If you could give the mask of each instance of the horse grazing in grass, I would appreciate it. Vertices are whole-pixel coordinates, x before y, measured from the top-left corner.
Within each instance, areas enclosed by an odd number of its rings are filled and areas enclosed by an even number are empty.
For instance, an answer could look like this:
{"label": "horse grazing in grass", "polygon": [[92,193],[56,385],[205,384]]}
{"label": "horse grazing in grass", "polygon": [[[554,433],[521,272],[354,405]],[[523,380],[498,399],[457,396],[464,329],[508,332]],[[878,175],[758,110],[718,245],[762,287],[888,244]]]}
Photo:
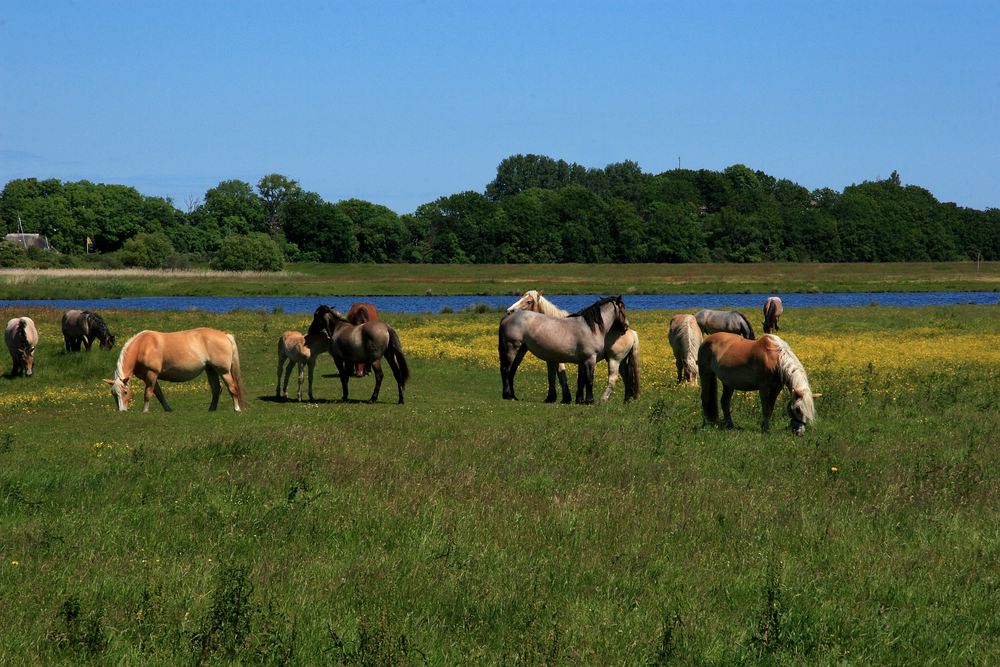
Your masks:
{"label": "horse grazing in grass", "polygon": [[[298,381],[297,400],[301,402],[301,392],[305,367],[308,367],[308,400],[313,401],[313,382],[314,370],[318,355],[327,350],[328,344],[325,336],[306,336],[296,331],[286,331],[278,339],[278,355],[276,397],[287,399],[288,395],[287,388],[293,367],[298,366]],[[287,360],[287,367],[284,376],[284,385],[282,388],[282,372]]]}
{"label": "horse grazing in grass", "polygon": [[[607,357],[608,369],[608,384],[601,398],[602,403],[609,399],[617,383],[620,374],[625,379],[625,402],[638,397],[640,389],[639,337],[635,329],[630,329],[615,341]],[[542,295],[541,291],[527,290],[519,300],[507,308],[506,313],[510,314],[518,310],[526,310],[556,317],[570,317],[569,312],[558,307]],[[561,363],[558,366],[558,379],[563,391],[564,402],[569,403],[569,388],[565,364]],[[550,391],[554,393],[554,387],[550,387]]]}
{"label": "horse grazing in grass", "polygon": [[[499,326],[499,356],[503,399],[515,400],[514,379],[518,367],[528,350],[547,363],[549,391],[545,402],[556,402],[555,380],[559,363],[578,363],[578,371],[576,403],[593,403],[593,386],[594,370],[598,359],[608,358],[616,341],[628,331],[629,325],[623,302],[620,296],[604,298],[582,310],[567,317],[556,317],[527,310],[517,310],[503,318]],[[563,385],[563,403],[569,403],[568,386]]]}
{"label": "horse grazing in grass", "polygon": [[685,382],[689,384],[698,384],[698,370],[697,361],[698,349],[702,342],[703,336],[694,316],[687,314],[681,314],[673,317],[670,322],[668,336],[669,342],[675,357],[678,383]]}
{"label": "horse grazing in grass", "polygon": [[738,311],[725,311],[705,309],[697,312],[695,316],[698,325],[705,336],[718,332],[725,332],[737,334],[749,340],[754,340],[755,336],[751,325],[747,318]]}
{"label": "horse grazing in grass", "polygon": [[783,311],[783,305],[780,297],[768,297],[763,308],[764,320],[763,327],[765,334],[779,330],[779,320]]}
{"label": "horse grazing in grass", "polygon": [[23,375],[30,377],[33,373],[34,353],[38,343],[38,334],[33,320],[29,317],[17,317],[12,319],[7,323],[4,336],[6,346],[12,358],[11,378]]}
{"label": "horse grazing in grass", "polygon": [[325,336],[328,344],[328,349],[338,368],[343,390],[343,400],[348,401],[348,383],[352,364],[370,364],[375,376],[375,386],[369,402],[377,402],[384,374],[380,365],[383,356],[389,364],[397,383],[399,404],[404,404],[404,390],[410,374],[399,337],[395,330],[382,320],[372,320],[359,325],[351,324],[343,315],[326,305],[321,305],[316,310],[307,336]]}
{"label": "horse grazing in grass", "polygon": [[[351,324],[359,325],[374,320],[378,320],[378,312],[375,306],[372,304],[361,302],[357,302],[351,305],[347,313],[346,318]],[[371,367],[366,363],[359,363],[355,365],[355,377],[362,377],[370,373]]]}
{"label": "horse grazing in grass", "polygon": [[762,430],[768,432],[776,400],[783,387],[788,389],[791,396],[787,408],[793,433],[800,436],[805,430],[805,426],[816,419],[813,398],[821,395],[812,393],[804,367],[785,340],[769,333],[756,341],[749,341],[735,334],[717,333],[706,338],[699,348],[698,365],[701,378],[701,397],[703,413],[706,422],[718,421],[717,379],[723,383],[721,402],[726,426],[731,428],[733,424],[731,417],[731,399],[735,390],[759,392],[763,417]]}
{"label": "horse grazing in grass", "polygon": [[86,351],[90,351],[93,341],[98,340],[100,349],[109,350],[113,348],[116,339],[110,332],[106,324],[100,315],[86,310],[72,309],[63,314],[61,324],[67,352],[80,351],[82,343]]}
{"label": "horse grazing in grass", "polygon": [[172,411],[163,395],[159,381],[183,382],[195,378],[204,371],[208,378],[212,393],[210,411],[216,410],[221,392],[220,376],[234,401],[234,408],[238,413],[246,407],[240,372],[239,355],[236,341],[232,335],[210,328],[198,328],[168,333],[145,330],[131,337],[122,347],[112,380],[104,380],[111,385],[112,395],[120,412],[127,411],[131,401],[129,381],[133,375],[142,379],[145,384],[143,412],[148,412],[152,395],[156,396],[165,411]]}

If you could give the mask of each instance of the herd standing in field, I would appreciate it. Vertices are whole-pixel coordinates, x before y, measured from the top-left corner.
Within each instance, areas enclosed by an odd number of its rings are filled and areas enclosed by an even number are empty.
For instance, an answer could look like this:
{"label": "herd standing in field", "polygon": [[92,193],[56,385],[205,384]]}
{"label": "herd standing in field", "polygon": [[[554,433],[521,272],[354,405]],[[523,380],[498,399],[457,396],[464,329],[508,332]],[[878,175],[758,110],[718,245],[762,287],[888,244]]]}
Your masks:
{"label": "herd standing in field", "polygon": [[[786,342],[769,332],[778,330],[782,307],[780,297],[769,297],[764,305],[764,336],[757,341],[747,318],[737,311],[706,310],[672,317],[667,337],[676,362],[677,382],[701,386],[701,402],[705,424],[718,422],[717,380],[723,385],[721,403],[725,425],[732,428],[731,401],[734,391],[758,391],[761,401],[764,431],[768,431],[777,396],[786,388],[791,396],[787,406],[792,431],[800,435],[815,418],[815,408],[805,369]],[[563,404],[572,401],[565,363],[578,364],[576,403],[593,403],[594,368],[600,359],[608,361],[608,384],[600,400],[608,401],[620,377],[624,378],[626,403],[640,394],[639,336],[629,324],[622,297],[606,297],[574,314],[560,309],[536,290],[530,290],[508,308],[498,327],[502,398],[516,400],[514,377],[527,351],[546,362],[549,387],[545,402],[557,401],[556,380],[561,386]],[[337,366],[346,402],[350,377],[375,374],[375,386],[369,402],[377,402],[384,373],[380,361],[387,360],[396,381],[400,405],[410,372],[397,331],[380,319],[373,304],[355,303],[345,316],[326,305],[317,307],[307,334],[286,330],[279,339],[276,397],[288,399],[287,387],[293,367],[298,367],[297,399],[301,402],[304,369],[309,371],[308,398],[313,401],[313,374],[318,355],[328,351]],[[144,413],[155,395],[165,411],[171,411],[158,381],[184,382],[206,373],[213,396],[208,410],[216,410],[224,383],[238,413],[246,408],[236,341],[232,335],[208,327],[175,332],[143,331],[129,338],[122,347],[110,384],[117,409],[126,412],[131,401],[129,382],[133,376],[144,381]],[[110,350],[116,341],[102,317],[89,311],[73,309],[62,315],[62,331],[67,352],[89,350],[95,340],[102,350]],[[13,361],[10,377],[32,376],[38,334],[31,317],[15,317],[8,322],[4,339]]]}

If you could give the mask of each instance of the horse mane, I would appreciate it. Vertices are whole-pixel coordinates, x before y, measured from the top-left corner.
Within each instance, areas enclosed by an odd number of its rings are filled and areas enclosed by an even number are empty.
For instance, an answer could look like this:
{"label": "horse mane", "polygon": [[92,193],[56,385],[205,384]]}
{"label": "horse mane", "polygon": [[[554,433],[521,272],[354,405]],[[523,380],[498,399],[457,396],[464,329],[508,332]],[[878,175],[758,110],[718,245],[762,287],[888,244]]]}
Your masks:
{"label": "horse mane", "polygon": [[747,318],[739,311],[731,311],[740,317],[745,324],[747,328],[749,335],[749,340],[755,340],[755,335],[751,324]]}
{"label": "horse mane", "polygon": [[124,378],[123,364],[128,350],[132,343],[141,335],[148,332],[150,330],[143,330],[129,338],[123,345],[121,349],[114,373],[113,379],[116,381],[120,380]]}
{"label": "horse mane", "polygon": [[812,394],[805,369],[801,362],[791,349],[787,342],[774,334],[770,334],[770,338],[779,345],[778,366],[778,372],[785,386],[794,394],[795,390],[800,390],[802,394],[802,407],[804,422],[809,423],[815,421],[815,408]]}
{"label": "horse mane", "polygon": [[539,307],[541,313],[546,315],[562,317],[568,317],[569,315],[568,311],[561,309],[552,302],[547,299],[539,292],[532,290],[535,294],[535,300]]}
{"label": "horse mane", "polygon": [[591,329],[598,328],[603,322],[601,314],[602,306],[610,302],[620,302],[620,297],[603,297],[593,304],[577,312],[571,314],[566,317],[581,317],[584,321]]}
{"label": "horse mane", "polygon": [[111,334],[104,320],[99,314],[86,310],[82,313],[95,328],[98,339],[103,340],[107,339]]}

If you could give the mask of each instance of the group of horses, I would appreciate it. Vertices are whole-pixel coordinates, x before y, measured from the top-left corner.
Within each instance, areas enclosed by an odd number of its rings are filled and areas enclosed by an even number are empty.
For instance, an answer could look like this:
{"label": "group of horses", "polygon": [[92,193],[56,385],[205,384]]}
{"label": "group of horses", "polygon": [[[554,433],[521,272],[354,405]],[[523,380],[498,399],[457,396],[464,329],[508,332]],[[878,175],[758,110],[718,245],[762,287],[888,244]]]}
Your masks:
{"label": "group of horses", "polygon": [[[778,330],[782,307],[779,297],[769,297],[764,307],[764,335],[758,340],[748,319],[737,311],[705,310],[672,318],[667,335],[676,360],[677,382],[701,383],[702,411],[706,422],[718,422],[717,380],[722,383],[721,405],[726,426],[732,426],[731,400],[735,390],[760,392],[764,430],[768,431],[777,396],[787,387],[791,397],[787,407],[793,432],[800,434],[815,417],[813,398],[803,366],[786,342],[770,332]],[[572,400],[565,364],[578,364],[576,403],[593,404],[595,364],[602,359],[608,363],[608,384],[600,400],[608,400],[622,377],[626,403],[640,395],[640,351],[638,334],[630,326],[622,296],[602,298],[574,314],[561,309],[535,290],[529,290],[507,309],[498,329],[498,349],[503,399],[516,400],[514,378],[523,358],[529,351],[546,363],[548,384],[547,403],[558,400],[557,379],[563,404]],[[294,367],[298,367],[298,398],[301,402],[304,373],[308,368],[308,398],[313,401],[313,377],[317,356],[327,351],[335,361],[346,402],[350,378],[374,373],[375,383],[369,402],[377,402],[384,375],[380,361],[387,360],[397,384],[398,403],[402,404],[410,372],[397,331],[380,319],[373,304],[355,303],[346,316],[324,304],[317,308],[307,332],[285,331],[279,338],[275,397],[287,399],[289,378]],[[159,381],[184,382],[206,372],[212,393],[210,410],[216,410],[224,384],[238,412],[246,408],[237,344],[233,335],[208,327],[175,332],[141,331],[125,341],[109,383],[117,409],[127,411],[131,401],[129,382],[133,376],[144,381],[144,413],[155,396],[165,411],[170,411]],[[116,341],[101,316],[86,310],[69,310],[61,318],[66,351],[90,350],[94,341],[109,351]],[[11,318],[5,330],[5,341],[13,359],[12,375],[32,375],[38,334],[31,317]]]}

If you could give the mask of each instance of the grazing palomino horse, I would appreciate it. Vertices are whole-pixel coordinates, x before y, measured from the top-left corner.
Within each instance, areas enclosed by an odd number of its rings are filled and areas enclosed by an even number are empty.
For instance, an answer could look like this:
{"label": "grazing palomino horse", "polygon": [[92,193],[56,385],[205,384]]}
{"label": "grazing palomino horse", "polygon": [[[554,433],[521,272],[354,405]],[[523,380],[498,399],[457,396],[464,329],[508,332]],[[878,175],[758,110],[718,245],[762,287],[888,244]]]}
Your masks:
{"label": "grazing palomino horse", "polygon": [[[615,342],[630,328],[623,302],[619,296],[604,298],[582,310],[567,317],[555,317],[526,310],[518,310],[504,317],[499,326],[499,356],[503,398],[515,400],[514,379],[518,367],[528,350],[547,363],[549,389],[546,402],[556,401],[555,382],[558,365],[562,363],[578,363],[576,403],[593,403],[593,377],[597,360],[608,357]],[[563,403],[569,403],[568,387],[564,386]]]}
{"label": "grazing palomino horse", "polygon": [[409,370],[398,335],[394,329],[382,320],[374,320],[358,325],[351,324],[343,315],[326,305],[321,305],[316,310],[307,336],[325,335],[328,342],[328,349],[338,368],[343,390],[343,400],[348,401],[348,384],[351,366],[362,363],[371,364],[375,377],[375,386],[369,402],[377,402],[384,374],[381,367],[381,360],[383,356],[389,364],[397,383],[399,404],[404,404],[404,387],[409,378]]}
{"label": "grazing palomino horse", "polygon": [[[370,321],[378,319],[378,313],[376,307],[372,304],[361,302],[356,302],[350,306],[345,318],[352,324],[358,325]],[[359,363],[355,365],[355,377],[362,377],[368,374],[371,370],[370,366],[366,363]]]}
{"label": "grazing palomino horse", "polygon": [[29,376],[33,375],[34,353],[38,343],[38,334],[33,320],[29,317],[17,317],[12,319],[7,323],[4,336],[6,345],[12,357],[12,365],[11,376],[16,377],[22,374]]}
{"label": "grazing palomino horse", "polygon": [[[609,399],[617,383],[620,373],[625,378],[625,402],[638,397],[640,389],[639,338],[635,329],[630,329],[615,341],[607,357],[608,369],[608,384],[601,398],[602,403]],[[519,300],[507,308],[506,313],[510,314],[518,310],[526,310],[557,317],[568,317],[571,313],[558,307],[542,295],[541,291],[528,289]],[[558,379],[563,391],[564,402],[569,403],[569,389],[565,364],[561,363],[558,366]]]}
{"label": "grazing palomino horse", "polygon": [[779,320],[783,311],[782,300],[778,297],[768,297],[763,308],[764,320],[763,328],[765,333],[769,333],[779,330]]}
{"label": "grazing palomino horse", "polygon": [[725,311],[705,309],[697,312],[694,317],[705,336],[718,332],[727,332],[737,334],[749,340],[754,340],[755,336],[751,325],[745,316],[737,311]]}
{"label": "grazing palomino horse", "polygon": [[763,419],[762,430],[768,432],[776,400],[783,387],[788,389],[791,396],[787,408],[793,433],[800,436],[805,430],[805,425],[816,420],[813,398],[821,395],[812,393],[804,367],[786,342],[773,334],[764,335],[758,341],[749,341],[735,334],[717,333],[706,338],[699,348],[698,365],[701,377],[701,395],[703,414],[706,422],[715,422],[718,418],[716,378],[723,383],[721,402],[726,426],[731,428],[733,424],[731,417],[731,399],[735,390],[759,392]]}
{"label": "grazing palomino horse", "polygon": [[100,315],[86,310],[72,309],[63,313],[61,325],[67,352],[80,351],[82,343],[86,350],[90,351],[93,341],[98,340],[100,349],[109,350],[113,348],[116,339],[110,332],[106,324]]}
{"label": "grazing palomino horse", "polygon": [[[287,399],[288,395],[287,388],[293,367],[298,366],[298,381],[297,400],[301,402],[301,392],[305,367],[308,366],[308,400],[313,401],[313,382],[314,370],[318,355],[327,350],[328,344],[325,336],[306,336],[296,331],[286,331],[278,339],[278,355],[276,397]],[[284,377],[284,385],[282,389],[282,372],[286,362],[288,362]]]}
{"label": "grazing palomino horse", "polygon": [[152,395],[156,396],[165,411],[172,411],[163,395],[159,381],[183,382],[195,378],[204,371],[208,378],[212,393],[210,411],[216,410],[221,392],[220,376],[233,399],[235,411],[239,412],[246,407],[240,372],[238,348],[234,336],[208,327],[167,333],[145,330],[131,337],[122,347],[112,380],[104,380],[111,385],[112,394],[120,412],[127,411],[131,401],[129,381],[133,375],[143,380],[145,387],[143,412],[148,412]]}
{"label": "grazing palomino horse", "polygon": [[689,384],[698,384],[698,371],[697,360],[698,350],[703,338],[695,317],[689,314],[681,314],[673,317],[670,321],[668,339],[675,357],[678,383],[685,382]]}

